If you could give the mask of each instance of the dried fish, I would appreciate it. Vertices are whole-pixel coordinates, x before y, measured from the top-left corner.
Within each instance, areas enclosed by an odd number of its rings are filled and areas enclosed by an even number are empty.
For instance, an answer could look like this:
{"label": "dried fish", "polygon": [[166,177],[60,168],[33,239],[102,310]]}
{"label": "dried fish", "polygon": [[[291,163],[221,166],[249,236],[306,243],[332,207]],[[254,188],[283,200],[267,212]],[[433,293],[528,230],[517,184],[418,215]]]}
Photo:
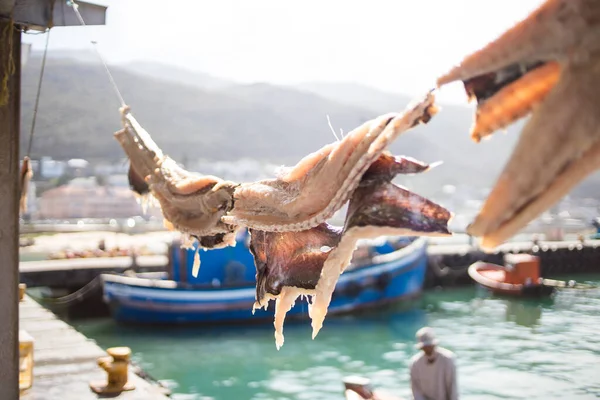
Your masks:
{"label": "dried fish", "polygon": [[20,173],[20,179],[19,183],[20,189],[20,196],[19,209],[21,214],[25,214],[27,211],[27,195],[28,191],[29,183],[33,175],[30,158],[27,156],[25,156],[22,163]]}
{"label": "dried fish", "polygon": [[[193,271],[197,275],[200,261],[197,251],[200,247],[210,249],[235,244],[235,233],[244,226],[250,229],[250,250],[254,256],[257,273],[256,300],[254,308],[266,307],[271,298],[276,301],[274,326],[277,349],[283,344],[283,326],[286,314],[299,296],[308,296],[315,303],[309,307],[309,314],[313,320],[313,338],[322,326],[337,279],[351,261],[358,239],[387,235],[449,235],[447,225],[451,215],[446,209],[390,182],[398,174],[412,174],[426,172],[434,166],[406,157],[393,157],[385,148],[403,132],[421,123],[427,123],[437,111],[433,93],[429,92],[424,98],[411,104],[400,114],[388,114],[367,122],[337,142],[326,146],[301,160],[295,167],[284,171],[276,179],[251,183],[235,184],[213,176],[195,175],[183,169],[163,153],[126,108],[122,109],[123,127],[115,136],[130,159],[130,185],[139,194],[151,193],[159,202],[168,227],[180,231],[198,242]],[[328,225],[325,220],[349,201],[349,207],[345,227],[338,228]]]}
{"label": "dried fish", "polygon": [[492,133],[531,113],[531,117],[521,133],[518,144],[475,220],[468,228],[468,233],[482,238],[482,248],[491,250],[509,238],[558,201],[587,176],[600,168],[600,63],[600,2],[596,0],[548,0],[527,17],[482,49],[466,57],[460,64],[438,79],[438,86],[459,80],[463,82],[469,96],[476,99],[478,103],[472,135],[475,140]]}
{"label": "dried fish", "polygon": [[[330,253],[323,266],[320,279],[315,289],[315,294],[311,314],[314,339],[322,327],[332,295],[339,277],[350,263],[357,244],[360,239],[374,238],[387,235],[392,236],[449,236],[448,223],[453,216],[447,209],[423,197],[390,182],[395,175],[389,172],[404,173],[412,169],[403,167],[392,158],[380,157],[365,174],[350,200],[343,232],[340,242]],[[425,168],[421,172],[429,169]]]}
{"label": "dried fish", "polygon": [[324,222],[345,204],[358,184],[362,175],[374,161],[378,159],[387,146],[401,134],[420,123],[427,123],[437,111],[434,94],[430,92],[422,100],[410,103],[402,114],[393,113],[384,115],[365,123],[345,136],[343,140],[328,145],[304,158],[294,167],[281,173],[276,179],[242,184],[234,190],[234,207],[223,220],[229,223],[266,231],[299,231],[312,228]]}
{"label": "dried fish", "polygon": [[257,290],[255,308],[266,307],[270,299],[275,300],[275,336],[277,349],[283,344],[283,323],[286,315],[300,295],[310,298],[309,315],[312,320],[314,338],[322,326],[334,290],[339,277],[350,263],[358,241],[364,238],[373,238],[385,235],[421,235],[442,236],[450,234],[447,227],[451,214],[445,208],[390,182],[396,174],[424,172],[430,169],[430,165],[406,158],[394,157],[385,153],[365,172],[350,201],[345,227],[341,229],[324,223],[308,230],[297,232],[266,232],[251,229],[250,249],[254,257],[257,271]]}
{"label": "dried fish", "polygon": [[115,133],[115,137],[122,146],[130,160],[130,176],[135,178],[133,184],[142,194],[146,190],[140,182],[146,182],[149,190],[160,204],[167,227],[195,237],[205,245],[217,248],[235,244],[235,235],[238,227],[224,223],[220,220],[233,206],[233,194],[237,184],[213,176],[193,174],[183,169],[173,160],[164,154],[133,116],[128,108],[122,108],[123,129]]}

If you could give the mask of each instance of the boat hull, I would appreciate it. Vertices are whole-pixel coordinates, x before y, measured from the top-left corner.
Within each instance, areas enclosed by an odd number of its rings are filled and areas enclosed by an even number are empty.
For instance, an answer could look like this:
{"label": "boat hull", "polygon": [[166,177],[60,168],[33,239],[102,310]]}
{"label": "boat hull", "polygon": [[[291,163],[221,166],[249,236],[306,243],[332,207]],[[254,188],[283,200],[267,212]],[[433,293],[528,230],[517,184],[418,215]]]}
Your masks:
{"label": "boat hull", "polygon": [[504,278],[506,270],[505,266],[490,263],[480,262],[476,262],[469,267],[468,272],[471,278],[476,282],[493,293],[499,295],[517,297],[546,297],[551,295],[555,291],[554,287],[541,284],[530,284],[530,285],[510,283],[505,282]]}
{"label": "boat hull", "polygon": [[[248,285],[236,288],[209,288],[185,287],[174,281],[141,278],[116,275],[103,275],[104,299],[110,307],[113,318],[122,322],[164,324],[250,322],[272,319],[274,315],[274,302],[271,301],[267,310],[256,310],[253,316],[252,309],[255,299],[255,287]],[[377,263],[348,271],[341,275],[330,305],[328,314],[335,315],[382,307],[409,298],[414,298],[421,293],[427,267],[427,242],[423,239],[419,239],[404,249],[377,257]],[[286,318],[295,319],[308,318],[308,299],[298,299]]]}

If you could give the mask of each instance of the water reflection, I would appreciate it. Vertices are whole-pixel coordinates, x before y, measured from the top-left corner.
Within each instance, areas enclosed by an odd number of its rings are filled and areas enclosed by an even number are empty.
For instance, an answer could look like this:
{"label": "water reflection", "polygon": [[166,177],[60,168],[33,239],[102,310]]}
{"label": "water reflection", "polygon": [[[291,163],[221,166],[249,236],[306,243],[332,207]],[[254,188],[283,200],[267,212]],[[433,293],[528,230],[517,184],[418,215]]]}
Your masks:
{"label": "water reflection", "polygon": [[513,322],[519,325],[527,327],[533,327],[539,325],[543,308],[541,304],[533,302],[528,302],[517,300],[505,300],[506,308],[506,321]]}
{"label": "water reflection", "polygon": [[464,313],[464,306],[467,305],[474,311],[487,312],[492,308],[496,309],[503,305],[505,312],[505,320],[521,326],[532,328],[540,324],[544,309],[550,310],[554,303],[554,298],[550,297],[537,299],[500,296],[493,295],[490,291],[479,287],[471,288],[447,289],[433,292],[427,295],[424,304],[426,310],[432,312],[443,312],[446,316],[450,315],[454,312],[458,315]]}

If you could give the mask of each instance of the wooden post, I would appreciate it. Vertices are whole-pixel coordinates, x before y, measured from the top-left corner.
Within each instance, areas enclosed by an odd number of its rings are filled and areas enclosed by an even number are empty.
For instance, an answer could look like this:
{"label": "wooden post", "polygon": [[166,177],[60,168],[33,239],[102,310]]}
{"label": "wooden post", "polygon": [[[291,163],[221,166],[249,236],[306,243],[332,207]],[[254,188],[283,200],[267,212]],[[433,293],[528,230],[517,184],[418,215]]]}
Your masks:
{"label": "wooden post", "polygon": [[21,30],[14,29],[7,31],[10,24],[7,20],[0,20],[0,82],[8,72],[9,60],[14,67],[14,74],[8,79],[8,103],[0,108],[0,399],[17,400],[19,396],[18,297],[19,233],[19,158],[20,112]]}

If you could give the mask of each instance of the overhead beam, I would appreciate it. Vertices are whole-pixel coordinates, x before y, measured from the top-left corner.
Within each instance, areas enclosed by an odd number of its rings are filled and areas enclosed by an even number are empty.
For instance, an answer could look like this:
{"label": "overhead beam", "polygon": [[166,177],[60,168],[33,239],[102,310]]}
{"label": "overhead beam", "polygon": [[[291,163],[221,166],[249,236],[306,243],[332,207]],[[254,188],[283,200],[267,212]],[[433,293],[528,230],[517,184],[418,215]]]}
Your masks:
{"label": "overhead beam", "polygon": [[[95,4],[77,1],[81,15],[87,25],[105,25],[106,21],[106,11],[107,7]],[[65,1],[61,1],[56,3],[54,7],[53,20],[54,26],[78,26],[80,23],[71,7],[67,5]]]}
{"label": "overhead beam", "polygon": [[[15,23],[22,25],[25,29],[32,30],[43,31],[52,26],[79,26],[80,24],[71,6],[67,5],[65,0],[0,0],[0,17],[7,19],[11,18],[11,12]],[[87,25],[105,25],[106,19],[106,6],[80,1],[75,1],[79,6],[79,11]]]}
{"label": "overhead beam", "polygon": [[[8,76],[8,100],[5,105],[0,105],[0,162],[0,223],[0,386],[0,400],[17,400],[19,396],[19,356],[18,333],[19,233],[19,153],[20,107],[21,31],[14,29],[10,23],[0,19],[0,32],[8,32],[8,34],[0,34],[0,77]],[[14,74],[10,74],[8,69],[14,65]]]}
{"label": "overhead beam", "polygon": [[5,16],[10,15],[15,5],[16,1],[17,0],[0,0],[0,16]]}

